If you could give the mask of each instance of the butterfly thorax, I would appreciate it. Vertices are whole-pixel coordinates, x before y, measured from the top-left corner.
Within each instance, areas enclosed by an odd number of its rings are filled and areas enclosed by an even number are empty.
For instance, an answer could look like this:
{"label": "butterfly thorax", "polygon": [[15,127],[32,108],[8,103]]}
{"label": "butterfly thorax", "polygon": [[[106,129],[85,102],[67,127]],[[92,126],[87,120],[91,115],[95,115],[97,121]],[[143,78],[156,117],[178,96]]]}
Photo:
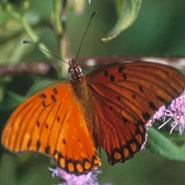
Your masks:
{"label": "butterfly thorax", "polygon": [[90,93],[87,86],[87,81],[85,76],[83,76],[82,70],[81,66],[77,65],[75,61],[74,60],[73,58],[70,62],[69,60],[69,67],[68,72],[73,80],[72,85],[73,83],[74,92],[80,101],[80,102],[84,108],[85,105],[86,107],[87,102],[89,102]]}
{"label": "butterfly thorax", "polygon": [[75,59],[73,59],[69,61],[69,67],[68,72],[72,79],[76,81],[80,82],[80,80],[83,75],[81,66],[77,65],[75,61],[73,60]]}
{"label": "butterfly thorax", "polygon": [[87,99],[90,97],[89,92],[87,85],[87,81],[85,76],[83,76],[83,74],[82,69],[80,65],[76,64],[76,61],[73,59],[69,61],[69,65],[68,72],[69,74],[73,80],[72,82],[73,86],[74,92],[80,101],[82,105],[83,103],[81,102],[86,102],[90,101]]}

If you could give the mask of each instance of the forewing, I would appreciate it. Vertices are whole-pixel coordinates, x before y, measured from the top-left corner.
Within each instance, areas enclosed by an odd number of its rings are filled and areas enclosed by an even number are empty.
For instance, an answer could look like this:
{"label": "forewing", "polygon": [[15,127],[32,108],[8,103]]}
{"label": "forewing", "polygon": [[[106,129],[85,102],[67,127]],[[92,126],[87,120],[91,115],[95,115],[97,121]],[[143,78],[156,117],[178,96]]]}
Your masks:
{"label": "forewing", "polygon": [[161,64],[142,62],[137,62],[133,63],[112,65],[94,71],[87,76],[88,85],[92,93],[93,98],[92,103],[94,104],[97,118],[96,129],[98,144],[107,152],[109,163],[113,164],[117,162],[123,162],[134,155],[138,151],[141,149],[142,145],[145,141],[145,136],[146,132],[145,125],[151,117],[162,105],[166,105],[181,94],[185,86],[185,77],[175,69]]}
{"label": "forewing", "polygon": [[96,153],[96,149],[94,145],[92,137],[88,130],[86,121],[83,109],[77,98],[74,94],[74,90],[70,82],[62,82],[52,86],[38,93],[31,97],[16,109],[9,119],[3,131],[2,138],[2,144],[11,151],[16,152],[21,152],[30,151],[39,152],[55,158],[61,168],[65,169],[67,172],[80,174],[95,169],[100,165],[100,161]]}

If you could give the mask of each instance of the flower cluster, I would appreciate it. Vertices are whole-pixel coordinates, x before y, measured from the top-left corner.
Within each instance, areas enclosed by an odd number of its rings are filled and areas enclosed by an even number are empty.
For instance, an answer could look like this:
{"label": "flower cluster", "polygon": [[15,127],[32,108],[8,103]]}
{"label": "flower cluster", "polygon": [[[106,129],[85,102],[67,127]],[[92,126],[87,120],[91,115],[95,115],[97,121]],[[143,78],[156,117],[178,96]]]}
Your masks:
{"label": "flower cluster", "polygon": [[152,123],[159,120],[159,121],[163,121],[163,124],[159,126],[159,130],[161,128],[168,123],[171,122],[171,128],[170,133],[177,127],[179,131],[179,134],[182,134],[185,128],[185,89],[182,94],[177,98],[171,102],[171,103],[168,107],[164,106],[163,106],[156,112],[152,118],[147,124],[147,128],[152,125]]}
{"label": "flower cluster", "polygon": [[[74,174],[70,174],[60,168],[52,169],[54,168],[49,168],[49,169],[52,173],[52,177],[56,177],[55,176],[59,177],[62,181],[65,181],[62,183],[58,185],[99,185],[98,178],[98,174],[102,172],[100,170],[92,171],[86,174],[78,175],[78,176]],[[107,183],[106,185],[108,185]]]}

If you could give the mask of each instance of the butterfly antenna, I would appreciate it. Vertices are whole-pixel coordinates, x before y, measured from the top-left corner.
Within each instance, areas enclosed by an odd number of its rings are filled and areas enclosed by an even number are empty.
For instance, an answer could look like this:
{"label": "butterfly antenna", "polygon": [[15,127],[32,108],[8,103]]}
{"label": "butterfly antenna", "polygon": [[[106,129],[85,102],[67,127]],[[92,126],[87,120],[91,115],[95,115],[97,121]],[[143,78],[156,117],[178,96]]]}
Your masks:
{"label": "butterfly antenna", "polygon": [[69,65],[70,64],[63,59],[56,55],[45,49],[40,46],[39,45],[27,40],[23,40],[23,44],[28,44],[37,45],[39,49],[40,49],[45,52],[49,54],[57,59],[58,59],[65,63]]}
{"label": "butterfly antenna", "polygon": [[82,44],[86,35],[91,22],[95,15],[97,15],[97,11],[94,11],[91,16],[86,28],[85,32],[80,43],[80,45],[76,55],[75,62],[75,64],[77,60],[79,55],[80,49],[81,51]]}

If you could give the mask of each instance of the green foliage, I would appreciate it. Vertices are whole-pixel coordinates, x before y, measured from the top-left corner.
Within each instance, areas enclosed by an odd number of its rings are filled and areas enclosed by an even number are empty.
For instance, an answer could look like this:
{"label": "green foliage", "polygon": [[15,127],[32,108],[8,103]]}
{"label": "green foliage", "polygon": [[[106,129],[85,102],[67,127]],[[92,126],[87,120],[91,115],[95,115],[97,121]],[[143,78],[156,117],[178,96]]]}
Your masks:
{"label": "green foliage", "polygon": [[[157,154],[158,154],[171,160],[184,161],[185,161],[185,145],[181,146],[178,146],[178,145],[174,143],[174,141],[178,140],[180,136],[175,136],[177,137],[173,139],[173,142],[167,136],[167,135],[165,136],[159,131],[154,128],[150,128],[149,131],[148,143],[149,145],[150,150]],[[185,138],[181,139],[184,140],[184,139]]]}
{"label": "green foliage", "polygon": [[[130,27],[133,23],[137,17],[141,6],[142,0],[122,0],[122,5],[120,2],[120,1],[121,0],[117,1],[117,9],[119,10],[119,15],[120,14],[118,20],[116,24],[106,37],[101,39],[103,42],[107,42],[118,36],[118,35],[126,29]],[[121,13],[120,10],[120,5],[122,8]]]}

